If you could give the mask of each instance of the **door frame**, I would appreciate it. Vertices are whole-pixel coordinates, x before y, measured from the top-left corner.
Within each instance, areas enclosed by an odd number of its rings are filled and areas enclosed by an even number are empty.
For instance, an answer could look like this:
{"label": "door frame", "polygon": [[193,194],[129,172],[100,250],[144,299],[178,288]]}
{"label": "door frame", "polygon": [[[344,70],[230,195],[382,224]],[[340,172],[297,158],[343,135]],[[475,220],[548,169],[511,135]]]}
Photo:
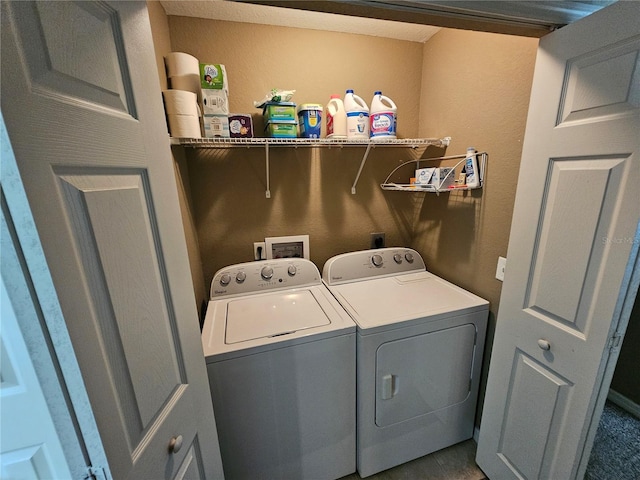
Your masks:
{"label": "door frame", "polygon": [[[13,229],[11,241],[14,251],[2,254],[15,255],[19,266],[7,266],[6,262],[2,263],[3,274],[9,269],[8,281],[14,276],[22,276],[32,289],[28,293],[36,310],[40,312],[42,322],[33,325],[32,319],[18,319],[19,323],[30,321],[28,329],[23,329],[23,335],[28,344],[38,344],[40,350],[37,358],[29,351],[39,379],[55,371],[62,397],[47,395],[47,402],[64,446],[68,464],[72,474],[87,478],[91,475],[98,479],[111,479],[106,456],[79,367],[43,251],[38,233],[24,189],[2,113],[0,110],[0,140],[2,161],[0,167],[0,192],[6,221]],[[41,383],[43,390],[47,392],[47,386]]]}
{"label": "door frame", "polygon": [[638,296],[640,284],[640,221],[637,226],[634,238],[620,240],[632,242],[632,246],[625,273],[618,296],[613,323],[615,327],[615,332],[612,340],[613,344],[609,349],[609,354],[602,365],[603,371],[600,381],[592,393],[592,414],[587,430],[584,446],[580,458],[576,478],[583,478],[586,472],[595,438],[613,377],[618,359],[633,307]]}

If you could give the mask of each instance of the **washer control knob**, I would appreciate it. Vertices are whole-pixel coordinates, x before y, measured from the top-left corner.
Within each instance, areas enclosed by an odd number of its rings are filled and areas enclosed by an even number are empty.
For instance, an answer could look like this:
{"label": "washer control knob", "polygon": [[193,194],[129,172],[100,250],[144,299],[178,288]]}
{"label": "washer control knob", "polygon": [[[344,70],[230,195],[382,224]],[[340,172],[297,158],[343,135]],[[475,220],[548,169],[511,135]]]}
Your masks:
{"label": "washer control knob", "polygon": [[222,286],[226,286],[230,284],[231,278],[230,274],[226,273],[225,273],[223,274],[222,274],[219,281]]}
{"label": "washer control knob", "polygon": [[408,263],[413,263],[414,259],[413,254],[411,253],[406,253],[405,255],[405,259],[406,259]]}
{"label": "washer control knob", "polygon": [[246,274],[244,271],[240,271],[236,276],[236,282],[240,284],[241,283],[243,283],[246,279]]}
{"label": "washer control knob", "polygon": [[272,267],[268,266],[264,266],[261,271],[261,275],[264,280],[270,280],[273,276],[274,272]]}
{"label": "washer control knob", "polygon": [[393,257],[395,262],[398,264],[401,264],[402,262],[402,256],[399,254],[395,254]]}
{"label": "washer control knob", "polygon": [[383,262],[383,260],[382,256],[378,254],[375,254],[372,256],[372,260],[371,260],[374,266],[378,267],[382,266]]}
{"label": "washer control knob", "polygon": [[288,274],[291,276],[295,276],[297,272],[297,267],[294,265],[289,265],[288,270]]}

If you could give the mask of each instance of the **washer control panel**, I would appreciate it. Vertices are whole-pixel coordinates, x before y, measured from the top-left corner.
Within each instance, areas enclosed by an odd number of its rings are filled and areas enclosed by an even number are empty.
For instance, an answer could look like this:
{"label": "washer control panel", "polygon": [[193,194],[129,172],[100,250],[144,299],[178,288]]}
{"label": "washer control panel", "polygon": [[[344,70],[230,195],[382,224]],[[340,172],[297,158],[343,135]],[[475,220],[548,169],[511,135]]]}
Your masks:
{"label": "washer control panel", "polygon": [[426,267],[420,254],[413,249],[400,247],[391,247],[346,253],[331,258],[324,264],[322,279],[329,285],[333,285],[380,276],[386,276],[426,271]]}
{"label": "washer control panel", "polygon": [[219,270],[214,276],[211,283],[210,294],[211,299],[224,296],[255,293],[283,288],[291,288],[321,284],[321,278],[318,268],[310,261],[306,259],[275,259],[273,260],[248,262],[229,266]]}

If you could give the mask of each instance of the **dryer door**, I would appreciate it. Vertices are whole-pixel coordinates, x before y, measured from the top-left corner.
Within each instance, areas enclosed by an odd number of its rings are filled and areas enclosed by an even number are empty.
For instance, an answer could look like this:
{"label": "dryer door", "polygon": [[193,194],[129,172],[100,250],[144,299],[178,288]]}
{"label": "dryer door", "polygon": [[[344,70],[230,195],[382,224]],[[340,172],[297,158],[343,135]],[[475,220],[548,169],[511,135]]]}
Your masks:
{"label": "dryer door", "polygon": [[467,400],[470,390],[476,332],[475,324],[467,324],[384,343],[379,347],[376,357],[376,426],[383,427],[443,409]]}

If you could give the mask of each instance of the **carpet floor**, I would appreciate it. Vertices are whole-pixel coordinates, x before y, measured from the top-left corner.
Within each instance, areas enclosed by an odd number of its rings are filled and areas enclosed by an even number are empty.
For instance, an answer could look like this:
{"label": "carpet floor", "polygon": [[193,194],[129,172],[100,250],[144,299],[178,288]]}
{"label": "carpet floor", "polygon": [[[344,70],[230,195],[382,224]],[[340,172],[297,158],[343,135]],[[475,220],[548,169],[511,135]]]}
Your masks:
{"label": "carpet floor", "polygon": [[611,402],[607,401],[604,408],[585,475],[584,480],[640,480],[640,420]]}

